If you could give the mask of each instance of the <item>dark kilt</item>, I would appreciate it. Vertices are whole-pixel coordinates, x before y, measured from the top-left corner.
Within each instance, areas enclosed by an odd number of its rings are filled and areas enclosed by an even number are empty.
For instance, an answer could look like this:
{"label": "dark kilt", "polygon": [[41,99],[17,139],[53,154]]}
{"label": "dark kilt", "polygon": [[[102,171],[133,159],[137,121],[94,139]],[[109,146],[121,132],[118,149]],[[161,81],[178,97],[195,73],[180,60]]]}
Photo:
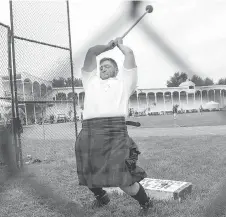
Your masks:
{"label": "dark kilt", "polygon": [[146,172],[135,164],[135,168],[131,169],[125,162],[131,157],[130,151],[135,148],[140,153],[136,144],[128,135],[127,128],[124,117],[112,117],[110,118],[97,118],[85,120],[84,119],[82,129],[77,139],[75,148],[78,179],[79,179],[79,185],[89,186],[89,188],[102,187],[114,187],[127,186],[140,181],[147,177]]}

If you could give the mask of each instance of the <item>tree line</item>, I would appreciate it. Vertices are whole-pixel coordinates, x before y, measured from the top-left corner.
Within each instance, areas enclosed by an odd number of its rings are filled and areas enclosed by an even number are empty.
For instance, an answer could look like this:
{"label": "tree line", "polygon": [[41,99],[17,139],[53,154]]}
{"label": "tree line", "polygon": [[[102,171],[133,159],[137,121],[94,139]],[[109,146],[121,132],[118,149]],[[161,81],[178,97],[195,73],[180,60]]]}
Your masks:
{"label": "tree line", "polygon": [[[219,85],[226,85],[226,78],[221,78],[215,83],[214,84],[213,79],[209,78],[210,77],[203,78],[199,76],[195,75],[193,75],[190,80],[197,86],[202,86]],[[166,84],[168,88],[169,87],[178,87],[181,83],[186,81],[188,79],[188,75],[184,72],[176,72],[175,74],[168,79]],[[60,77],[58,78],[59,79],[55,78],[52,80],[52,84],[54,88],[65,87],[71,87],[72,85],[72,79],[71,77],[67,78]],[[78,78],[74,78],[74,86],[77,87],[83,87],[82,80]]]}
{"label": "tree line", "polygon": [[[59,77],[58,79],[54,78],[52,81],[52,84],[53,88],[66,87],[72,87],[72,79],[71,77],[67,78]],[[82,81],[81,79],[75,78],[74,79],[74,86],[77,87],[81,87],[83,86]]]}
{"label": "tree line", "polygon": [[[215,84],[213,80],[214,79],[208,78],[210,77],[203,78],[199,76],[195,75],[193,75],[189,80],[193,82],[196,86],[202,86],[219,85],[226,85],[226,78],[220,78]],[[169,87],[178,87],[181,83],[186,81],[188,79],[188,75],[184,72],[177,72],[172,76],[170,77],[166,84],[168,88]]]}

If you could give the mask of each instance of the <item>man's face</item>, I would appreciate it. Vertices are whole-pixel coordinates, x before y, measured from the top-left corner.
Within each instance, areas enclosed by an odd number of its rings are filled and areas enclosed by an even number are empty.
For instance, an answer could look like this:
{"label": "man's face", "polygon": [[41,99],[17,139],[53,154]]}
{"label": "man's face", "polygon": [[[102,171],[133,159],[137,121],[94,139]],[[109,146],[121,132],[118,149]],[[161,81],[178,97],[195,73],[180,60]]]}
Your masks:
{"label": "man's face", "polygon": [[116,69],[111,61],[107,60],[105,61],[103,61],[100,65],[100,78],[103,80],[110,79],[108,78],[115,77],[116,71]]}

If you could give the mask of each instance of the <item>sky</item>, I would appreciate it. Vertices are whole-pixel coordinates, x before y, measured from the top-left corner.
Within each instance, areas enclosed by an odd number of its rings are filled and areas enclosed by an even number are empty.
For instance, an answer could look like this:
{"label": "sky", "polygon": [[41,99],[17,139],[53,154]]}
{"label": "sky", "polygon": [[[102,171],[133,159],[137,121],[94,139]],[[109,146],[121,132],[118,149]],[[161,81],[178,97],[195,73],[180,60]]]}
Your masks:
{"label": "sky", "polygon": [[[194,71],[197,75],[211,78],[215,81],[222,77],[226,77],[226,62],[224,58],[226,57],[226,29],[224,24],[226,19],[226,0],[221,0],[155,0],[143,2],[139,8],[138,15],[142,15],[145,11],[145,6],[151,4],[154,9],[152,13],[145,16],[140,23],[135,26],[129,34],[124,39],[124,44],[130,47],[134,52],[138,69],[138,88],[159,88],[166,87],[166,82],[175,72],[187,70],[175,63],[153,39],[150,35],[146,35],[142,28],[148,28],[148,26],[160,36],[166,45],[162,48],[170,47],[190,68],[189,74]],[[71,30],[73,58],[75,77],[81,77],[80,72],[85,56],[87,50],[92,46],[99,44],[105,44],[110,40],[120,36],[133,24],[134,20],[127,17],[130,7],[130,2],[118,0],[79,1],[75,0],[70,0],[70,7]],[[49,70],[50,74],[52,69],[50,57],[54,54],[58,60],[57,68],[68,55],[58,55],[54,50],[45,55],[42,51],[42,64],[36,60],[34,66],[33,75],[44,77],[41,71]],[[9,4],[7,0],[1,0],[0,5],[0,22],[9,25]],[[97,60],[105,56],[115,58],[121,68],[123,61],[123,55],[116,49],[105,53],[99,56]],[[32,19],[26,22],[33,26],[37,26],[35,21],[41,23],[44,18],[46,23],[51,21],[47,11],[41,11],[41,16]],[[25,62],[29,62],[34,55],[26,45],[27,55],[21,54],[17,56]],[[54,10],[58,14],[59,24],[64,25],[63,13],[59,14],[60,9],[56,6]],[[23,6],[23,2],[20,0],[21,12],[29,14],[29,10]],[[49,33],[50,40],[58,39],[58,34],[56,38],[52,31],[52,35]],[[67,41],[62,35],[61,40],[63,45],[67,46]],[[29,70],[29,66],[20,68],[20,70]],[[18,26],[18,33],[25,27]],[[36,28],[33,33],[40,30],[40,28]],[[55,1],[48,7],[52,8]],[[58,77],[62,70],[58,70]]]}

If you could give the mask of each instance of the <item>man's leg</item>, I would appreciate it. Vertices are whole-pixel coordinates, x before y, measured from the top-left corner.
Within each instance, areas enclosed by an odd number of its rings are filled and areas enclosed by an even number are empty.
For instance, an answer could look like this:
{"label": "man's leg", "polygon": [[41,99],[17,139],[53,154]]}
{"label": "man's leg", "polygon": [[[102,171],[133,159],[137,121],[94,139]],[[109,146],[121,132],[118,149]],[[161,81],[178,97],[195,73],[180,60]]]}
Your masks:
{"label": "man's leg", "polygon": [[121,189],[122,190],[127,194],[131,196],[133,196],[137,194],[140,188],[139,183],[135,182],[137,183],[135,183],[132,185],[124,187],[120,187]]}
{"label": "man's leg", "polygon": [[97,195],[98,196],[102,196],[106,193],[105,192],[102,188],[89,188],[90,192],[91,190],[92,192],[96,198]]}
{"label": "man's leg", "polygon": [[141,184],[136,182],[132,185],[125,187],[120,187],[123,191],[132,197],[139,202],[140,205],[142,209],[140,213],[142,215],[147,215],[148,213],[149,208],[152,208],[153,206],[153,204],[149,197],[147,195],[142,185]]}
{"label": "man's leg", "polygon": [[89,188],[90,191],[92,191],[96,199],[92,205],[93,208],[96,208],[101,207],[108,204],[110,201],[110,200],[106,192],[106,191],[101,188]]}
{"label": "man's leg", "polygon": [[176,118],[176,113],[174,113],[173,115],[174,117],[174,121]]}

